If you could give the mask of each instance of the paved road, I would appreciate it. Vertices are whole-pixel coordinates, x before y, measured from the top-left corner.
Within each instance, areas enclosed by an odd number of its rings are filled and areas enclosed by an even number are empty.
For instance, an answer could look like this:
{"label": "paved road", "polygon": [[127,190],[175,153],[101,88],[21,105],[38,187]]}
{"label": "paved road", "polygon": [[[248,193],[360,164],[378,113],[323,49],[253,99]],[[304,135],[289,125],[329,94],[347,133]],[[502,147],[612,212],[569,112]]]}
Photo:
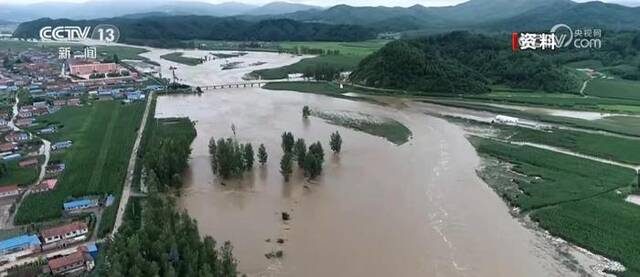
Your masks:
{"label": "paved road", "polygon": [[132,150],[127,170],[127,174],[125,179],[117,213],[115,222],[111,236],[114,237],[122,223],[124,215],[125,210],[129,199],[131,195],[131,188],[133,180],[134,174],[134,170],[136,165],[137,155],[144,130],[149,114],[149,112],[153,96],[153,92],[151,92],[146,99],[147,102],[142,120],[138,129],[138,133]]}

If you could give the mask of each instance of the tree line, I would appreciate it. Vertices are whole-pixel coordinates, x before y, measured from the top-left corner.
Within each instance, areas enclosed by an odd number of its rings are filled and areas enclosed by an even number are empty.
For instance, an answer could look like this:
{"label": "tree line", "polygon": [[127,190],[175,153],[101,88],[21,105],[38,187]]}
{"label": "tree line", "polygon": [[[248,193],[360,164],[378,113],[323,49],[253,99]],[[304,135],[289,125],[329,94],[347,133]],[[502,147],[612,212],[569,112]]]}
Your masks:
{"label": "tree line", "polygon": [[[250,143],[242,144],[233,138],[229,138],[216,140],[212,137],[209,142],[209,150],[211,166],[214,173],[219,175],[224,179],[239,177],[246,171],[252,170],[255,158],[253,147]],[[267,162],[268,156],[264,144],[261,144],[258,149],[257,157],[260,164],[263,165]]]}
{"label": "tree line", "polygon": [[[322,145],[319,141],[311,144],[307,147],[305,140],[301,138],[295,139],[291,132],[284,132],[281,136],[281,146],[284,153],[280,162],[280,171],[285,181],[288,182],[293,172],[294,162],[295,161],[298,168],[302,169],[306,178],[313,179],[321,174],[324,161],[324,151]],[[340,134],[337,131],[331,134],[330,147],[335,153],[339,153],[341,149],[342,141]]]}

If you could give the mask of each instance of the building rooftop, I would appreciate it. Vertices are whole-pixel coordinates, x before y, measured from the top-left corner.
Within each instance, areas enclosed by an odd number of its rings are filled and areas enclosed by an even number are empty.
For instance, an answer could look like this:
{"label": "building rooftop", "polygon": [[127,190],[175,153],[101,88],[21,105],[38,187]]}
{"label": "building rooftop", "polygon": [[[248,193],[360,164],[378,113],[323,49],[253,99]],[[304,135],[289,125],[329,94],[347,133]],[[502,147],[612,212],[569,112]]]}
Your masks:
{"label": "building rooftop", "polygon": [[88,199],[83,199],[79,200],[76,200],[68,201],[63,204],[64,209],[71,209],[78,208],[78,207],[90,205],[94,203],[94,200]]}
{"label": "building rooftop", "polygon": [[80,222],[76,221],[69,224],[64,225],[47,229],[41,231],[40,233],[43,238],[47,238],[57,236],[62,236],[68,233],[78,230],[86,229],[88,228],[86,224],[84,222]]}
{"label": "building rooftop", "polygon": [[4,251],[9,250],[25,245],[40,245],[40,241],[36,235],[22,235],[20,236],[14,237],[1,241],[0,242],[0,251]]}
{"label": "building rooftop", "polygon": [[52,259],[48,261],[48,266],[53,270],[59,269],[69,265],[71,265],[84,262],[85,260],[85,256],[83,252],[78,251],[63,257]]}
{"label": "building rooftop", "polygon": [[16,185],[9,185],[5,186],[0,186],[0,193],[3,193],[11,191],[19,190],[19,187]]}

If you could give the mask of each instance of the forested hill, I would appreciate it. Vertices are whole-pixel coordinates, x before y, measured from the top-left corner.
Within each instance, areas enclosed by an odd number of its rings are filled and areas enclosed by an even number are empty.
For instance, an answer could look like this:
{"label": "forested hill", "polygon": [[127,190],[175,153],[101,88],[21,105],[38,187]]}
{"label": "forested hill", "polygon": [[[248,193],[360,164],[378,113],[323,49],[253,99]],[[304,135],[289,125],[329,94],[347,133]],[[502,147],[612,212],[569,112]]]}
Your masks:
{"label": "forested hill", "polygon": [[579,85],[579,81],[573,78],[568,71],[550,61],[545,57],[532,52],[512,52],[508,41],[503,38],[460,32],[454,32],[447,34],[432,36],[419,39],[396,41],[388,44],[375,53],[362,60],[351,76],[352,81],[369,86],[417,91],[444,93],[481,93],[489,91],[489,85],[494,84],[506,85],[515,88],[561,92],[574,91]]}
{"label": "forested hill", "polygon": [[161,41],[201,39],[206,40],[263,41],[359,41],[374,38],[376,34],[370,29],[365,27],[348,25],[337,25],[318,23],[305,23],[287,19],[275,19],[253,22],[232,18],[223,18],[208,16],[191,16],[155,16],[139,18],[131,18],[121,17],[105,19],[87,20],[52,19],[44,18],[20,24],[14,33],[14,37],[25,38],[38,38],[40,29],[44,26],[95,26],[99,24],[112,24],[118,27],[121,33],[120,42],[132,42],[144,40],[152,40]]}

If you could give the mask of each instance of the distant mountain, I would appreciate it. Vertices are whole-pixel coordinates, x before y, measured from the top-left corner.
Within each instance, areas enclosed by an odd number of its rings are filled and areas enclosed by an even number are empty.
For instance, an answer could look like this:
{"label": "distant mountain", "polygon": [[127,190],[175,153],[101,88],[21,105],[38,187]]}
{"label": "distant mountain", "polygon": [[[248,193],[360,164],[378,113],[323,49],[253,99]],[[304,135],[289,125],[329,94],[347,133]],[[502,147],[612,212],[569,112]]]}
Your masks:
{"label": "distant mountain", "polygon": [[161,1],[138,1],[116,0],[110,0],[108,1],[90,1],[79,3],[53,2],[47,2],[24,5],[18,5],[0,4],[0,17],[5,20],[22,22],[44,17],[55,18],[86,19],[107,18],[132,14],[141,14],[159,12],[174,15],[187,15],[185,14],[220,16],[231,16],[245,13],[258,7],[258,6],[251,5],[235,2],[228,2],[217,4],[212,4],[204,2],[175,1],[171,2]]}
{"label": "distant mountain", "polygon": [[593,2],[581,3],[567,2],[564,3],[539,7],[510,18],[480,25],[479,27],[486,30],[519,31],[547,30],[555,24],[563,23],[572,26],[591,28],[600,28],[610,30],[636,30],[640,28],[640,7],[629,7],[616,4],[611,4],[600,2]]}
{"label": "distant mountain", "polygon": [[473,0],[453,6],[443,7],[437,7],[431,8],[431,10],[446,18],[467,23],[472,22],[484,22],[513,17],[531,10],[542,7],[567,4],[568,3],[574,3],[569,0]]}
{"label": "distant mountain", "polygon": [[21,23],[15,31],[13,35],[20,38],[38,38],[40,29],[44,26],[93,26],[106,23],[116,25],[121,31],[120,42],[137,43],[144,41],[162,42],[155,46],[177,45],[177,41],[200,39],[209,40],[260,41],[357,41],[375,38],[375,33],[371,29],[360,26],[337,24],[305,23],[287,19],[275,19],[252,22],[230,17],[222,18],[218,17],[189,15],[181,16],[173,16],[168,15],[141,18],[131,17],[121,17],[91,20],[77,20],[44,18],[33,21]]}
{"label": "distant mountain", "polygon": [[322,7],[302,4],[297,3],[279,2],[272,2],[243,13],[250,15],[274,15],[292,13],[300,11],[311,10],[319,10],[323,9]]}

